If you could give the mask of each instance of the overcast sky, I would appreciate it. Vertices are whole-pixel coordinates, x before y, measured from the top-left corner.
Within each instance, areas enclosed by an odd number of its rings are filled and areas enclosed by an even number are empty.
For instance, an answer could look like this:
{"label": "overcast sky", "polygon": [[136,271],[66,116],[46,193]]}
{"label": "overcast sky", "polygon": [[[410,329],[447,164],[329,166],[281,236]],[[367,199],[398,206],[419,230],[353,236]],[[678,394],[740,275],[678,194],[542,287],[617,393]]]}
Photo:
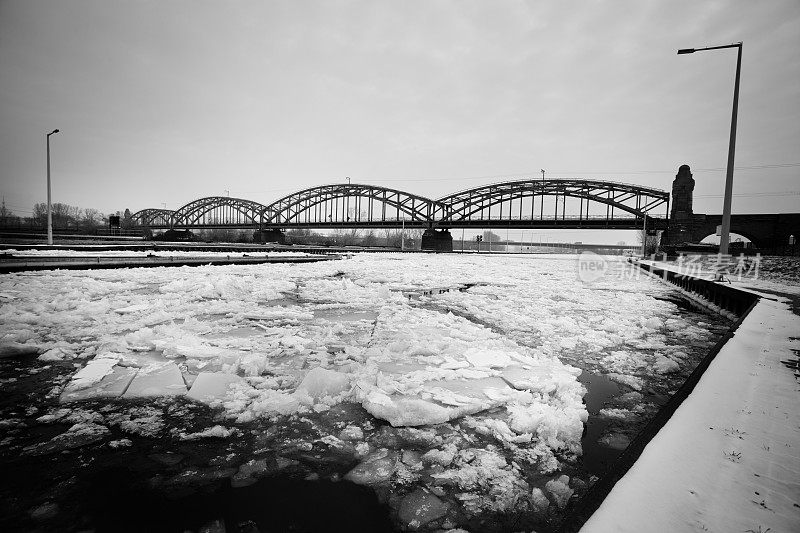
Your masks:
{"label": "overcast sky", "polygon": [[267,203],[298,189],[346,180],[384,185],[431,197],[491,182],[537,176],[592,177],[669,189],[679,164],[690,164],[696,180],[694,212],[721,213],[736,57],[735,48],[678,56],[675,50],[744,41],[733,213],[800,211],[800,1],[551,1],[225,1],[0,0],[0,192],[13,212],[23,216],[46,197],[45,134],[56,127],[62,131],[51,138],[53,201],[108,211],[164,206],[173,209],[200,197],[226,194]]}

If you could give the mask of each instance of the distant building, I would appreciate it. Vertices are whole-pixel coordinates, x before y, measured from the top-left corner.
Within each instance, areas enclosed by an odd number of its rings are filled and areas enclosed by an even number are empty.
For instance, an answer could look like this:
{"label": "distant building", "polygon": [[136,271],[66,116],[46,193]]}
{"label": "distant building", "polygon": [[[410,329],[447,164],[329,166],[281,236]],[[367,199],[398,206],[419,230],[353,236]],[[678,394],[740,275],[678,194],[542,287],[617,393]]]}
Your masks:
{"label": "distant building", "polygon": [[627,245],[626,241],[618,241],[617,244],[619,246],[625,246]]}

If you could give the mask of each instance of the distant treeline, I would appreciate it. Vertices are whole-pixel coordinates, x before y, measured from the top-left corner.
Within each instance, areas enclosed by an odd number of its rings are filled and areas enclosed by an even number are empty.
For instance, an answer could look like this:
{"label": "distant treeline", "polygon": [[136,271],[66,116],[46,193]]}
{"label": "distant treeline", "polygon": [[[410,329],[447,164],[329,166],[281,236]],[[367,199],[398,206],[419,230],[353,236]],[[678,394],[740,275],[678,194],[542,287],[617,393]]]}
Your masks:
{"label": "distant treeline", "polygon": [[[326,246],[348,246],[387,247],[412,249],[420,249],[423,230],[413,229],[402,230],[396,229],[375,230],[371,229],[335,229],[325,234],[308,229],[292,229],[284,232],[287,244],[296,244]],[[250,230],[218,229],[191,230],[195,240],[206,242],[224,242],[251,243],[255,241],[254,236],[255,232]]]}
{"label": "distant treeline", "polygon": [[[62,203],[53,203],[51,207],[51,213],[53,229],[61,231],[71,231],[79,233],[92,233],[99,229],[109,227],[109,215],[92,208],[82,208]],[[35,203],[31,216],[23,217],[15,215],[3,202],[0,206],[0,229],[8,230],[21,229],[27,230],[32,229],[40,229],[45,230],[47,226],[47,203]],[[122,229],[128,229],[133,226],[130,212],[127,208],[124,213],[110,213],[120,216],[120,225]]]}

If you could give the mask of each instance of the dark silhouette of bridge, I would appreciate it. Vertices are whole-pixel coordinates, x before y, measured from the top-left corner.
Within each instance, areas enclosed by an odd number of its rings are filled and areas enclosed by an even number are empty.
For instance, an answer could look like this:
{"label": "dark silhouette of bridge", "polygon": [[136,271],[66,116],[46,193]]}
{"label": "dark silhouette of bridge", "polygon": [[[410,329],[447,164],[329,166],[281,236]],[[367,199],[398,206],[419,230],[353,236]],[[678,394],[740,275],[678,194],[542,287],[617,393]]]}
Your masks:
{"label": "dark silhouette of bridge", "polygon": [[[452,250],[452,239],[448,230],[458,228],[579,229],[642,229],[645,225],[651,231],[667,229],[668,192],[635,185],[606,181],[574,179],[530,179],[499,183],[472,188],[434,200],[395,189],[363,184],[339,184],[314,187],[290,194],[268,205],[244,199],[218,196],[198,199],[176,210],[144,209],[132,215],[133,223],[141,228],[181,230],[204,229],[252,229],[270,238],[279,239],[281,230],[296,228],[424,228],[423,249]],[[663,206],[665,211],[662,217],[652,216],[651,211]]]}
{"label": "dark silhouette of bridge", "polygon": [[[466,228],[495,229],[645,229],[652,235],[663,229],[661,244],[672,246],[698,242],[709,235],[715,234],[717,225],[721,224],[721,215],[694,214],[692,208],[694,182],[689,166],[681,165],[672,185],[672,209],[670,213],[670,193],[662,190],[618,182],[581,179],[525,179],[474,187],[435,200],[396,189],[364,184],[338,184],[315,187],[295,192],[266,205],[246,199],[216,196],[198,199],[175,210],[145,209],[132,214],[132,221],[136,227],[154,230],[243,229],[254,230],[262,241],[282,241],[284,230],[296,228],[423,228],[422,248],[429,250],[452,250],[451,229]],[[800,214],[732,215],[730,231],[747,237],[757,248],[774,250],[787,245],[800,235]],[[654,215],[661,206],[665,209],[663,216]]]}

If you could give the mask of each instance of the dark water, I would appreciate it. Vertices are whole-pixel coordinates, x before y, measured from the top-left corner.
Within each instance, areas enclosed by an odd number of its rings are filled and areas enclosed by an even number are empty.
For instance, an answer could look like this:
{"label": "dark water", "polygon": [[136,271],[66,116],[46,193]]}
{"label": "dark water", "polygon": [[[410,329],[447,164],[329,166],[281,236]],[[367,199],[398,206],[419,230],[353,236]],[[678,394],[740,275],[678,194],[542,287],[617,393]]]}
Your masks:
{"label": "dark water", "polygon": [[[277,431],[266,422],[226,439],[180,440],[178,432],[194,432],[221,422],[209,408],[183,400],[88,402],[67,405],[80,412],[100,415],[111,432],[95,441],[62,443],[58,446],[40,446],[68,430],[73,422],[39,423],[36,418],[60,406],[47,393],[62,374],[69,375],[73,370],[69,364],[45,365],[33,359],[19,361],[0,361],[0,375],[4,380],[0,411],[0,420],[7,421],[0,447],[0,531],[41,531],[156,532],[213,531],[214,523],[223,524],[226,532],[264,532],[392,531],[389,507],[380,503],[374,491],[338,478],[355,465],[352,455],[339,455],[319,444],[310,449],[290,445],[302,436],[313,439],[314,431],[301,422],[284,425]],[[117,416],[140,412],[158,420],[159,430],[151,434],[130,434],[111,421]],[[241,464],[256,459],[260,478],[248,478],[237,484],[231,483]],[[354,414],[342,410],[329,416],[332,427]],[[131,444],[113,449],[109,443],[126,437]],[[303,479],[316,471],[321,479]],[[18,377],[8,380],[10,373]]]}
{"label": "dark water", "polygon": [[361,531],[387,532],[392,531],[388,508],[380,504],[370,489],[345,481],[334,482],[326,480],[306,481],[284,476],[274,476],[262,479],[252,485],[233,489],[226,480],[196,493],[171,496],[151,489],[144,483],[133,476],[131,471],[123,468],[113,468],[96,472],[82,481],[86,490],[85,511],[91,518],[91,525],[99,532],[132,532],[150,531],[181,532],[187,529],[198,530],[202,527],[222,523],[228,532],[298,532]]}
{"label": "dark water", "polygon": [[584,370],[577,379],[587,387],[587,394],[583,397],[589,414],[582,440],[582,448],[583,452],[582,461],[583,468],[589,473],[595,475],[600,475],[608,468],[619,455],[621,451],[602,445],[598,441],[605,430],[611,422],[598,416],[597,415],[607,402],[620,393],[620,386],[603,375],[595,374]]}

